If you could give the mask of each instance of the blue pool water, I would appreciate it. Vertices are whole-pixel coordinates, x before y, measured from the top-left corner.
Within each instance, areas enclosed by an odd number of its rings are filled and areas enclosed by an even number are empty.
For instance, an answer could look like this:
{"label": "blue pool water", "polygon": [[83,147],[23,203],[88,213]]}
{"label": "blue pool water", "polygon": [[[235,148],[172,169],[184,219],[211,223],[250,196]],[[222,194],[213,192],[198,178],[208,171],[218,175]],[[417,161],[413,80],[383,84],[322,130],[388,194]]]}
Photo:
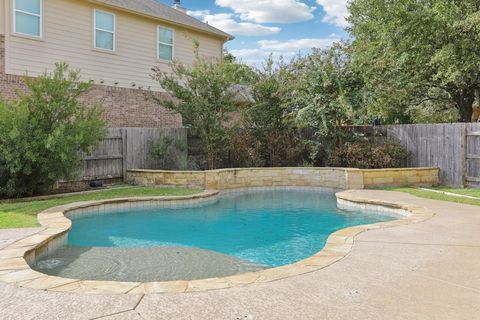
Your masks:
{"label": "blue pool water", "polygon": [[146,248],[184,248],[199,249],[228,256],[261,267],[274,267],[292,263],[311,256],[322,249],[329,235],[338,230],[351,226],[393,220],[392,216],[341,211],[336,209],[336,199],[333,192],[306,191],[300,190],[260,190],[222,195],[217,202],[188,208],[138,209],[82,217],[73,220],[73,228],[69,233],[67,245],[71,248],[79,247],[84,248],[100,247],[107,248],[137,249]]}

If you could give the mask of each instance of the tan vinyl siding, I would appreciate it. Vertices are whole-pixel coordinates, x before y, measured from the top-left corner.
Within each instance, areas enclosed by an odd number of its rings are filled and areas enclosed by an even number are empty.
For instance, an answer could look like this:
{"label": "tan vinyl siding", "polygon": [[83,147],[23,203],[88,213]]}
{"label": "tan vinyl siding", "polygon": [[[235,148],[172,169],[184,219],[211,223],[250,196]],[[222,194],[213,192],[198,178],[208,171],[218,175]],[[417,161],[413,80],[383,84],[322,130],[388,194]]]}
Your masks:
{"label": "tan vinyl siding", "polygon": [[0,35],[4,35],[5,33],[5,26],[6,22],[5,15],[5,0],[0,0]]}
{"label": "tan vinyl siding", "polygon": [[[83,80],[93,80],[98,84],[103,84],[128,88],[137,87],[160,89],[150,77],[152,66],[160,66],[164,71],[169,71],[169,64],[157,61],[157,25],[163,25],[174,30],[174,49],[175,59],[185,63],[192,63],[194,59],[193,39],[197,39],[200,43],[200,54],[207,57],[220,58],[222,54],[223,40],[206,34],[151,20],[132,14],[92,4],[86,1],[66,0],[43,0],[43,40],[34,40],[12,34],[13,29],[11,25],[11,12],[12,0],[8,0],[7,17],[9,28],[6,39],[6,74],[23,75],[27,71],[30,76],[36,76],[47,70],[52,70],[54,63],[60,61],[66,61],[73,67],[81,70]],[[98,9],[116,14],[116,51],[112,53],[102,52],[93,48],[93,29],[94,9]]]}

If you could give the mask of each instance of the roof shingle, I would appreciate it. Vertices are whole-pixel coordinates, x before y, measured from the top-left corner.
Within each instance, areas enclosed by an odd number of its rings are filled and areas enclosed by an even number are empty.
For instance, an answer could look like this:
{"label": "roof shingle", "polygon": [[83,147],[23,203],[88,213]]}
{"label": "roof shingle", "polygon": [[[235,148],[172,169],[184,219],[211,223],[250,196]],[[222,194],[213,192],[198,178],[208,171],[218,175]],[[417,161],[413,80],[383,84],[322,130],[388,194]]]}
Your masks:
{"label": "roof shingle", "polygon": [[185,26],[227,38],[231,41],[234,37],[195,18],[187,14],[163,4],[155,0],[94,0],[94,2],[102,3],[108,5],[148,15],[158,19]]}

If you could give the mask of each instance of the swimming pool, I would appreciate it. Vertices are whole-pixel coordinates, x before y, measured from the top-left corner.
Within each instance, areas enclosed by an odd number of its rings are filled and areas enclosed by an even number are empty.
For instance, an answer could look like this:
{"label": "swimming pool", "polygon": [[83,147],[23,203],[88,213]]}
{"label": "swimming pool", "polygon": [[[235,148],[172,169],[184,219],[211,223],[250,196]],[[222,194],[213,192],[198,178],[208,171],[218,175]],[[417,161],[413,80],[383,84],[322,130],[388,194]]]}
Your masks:
{"label": "swimming pool", "polygon": [[342,211],[336,208],[336,198],[332,191],[284,189],[242,191],[222,194],[218,200],[208,203],[157,208],[143,207],[110,211],[99,214],[92,212],[73,219],[73,225],[65,245],[37,261],[33,267],[43,273],[76,279],[128,281],[156,281],[189,280],[226,276],[290,264],[313,255],[323,248],[329,235],[336,231],[347,227],[392,220],[396,217],[374,213]]}

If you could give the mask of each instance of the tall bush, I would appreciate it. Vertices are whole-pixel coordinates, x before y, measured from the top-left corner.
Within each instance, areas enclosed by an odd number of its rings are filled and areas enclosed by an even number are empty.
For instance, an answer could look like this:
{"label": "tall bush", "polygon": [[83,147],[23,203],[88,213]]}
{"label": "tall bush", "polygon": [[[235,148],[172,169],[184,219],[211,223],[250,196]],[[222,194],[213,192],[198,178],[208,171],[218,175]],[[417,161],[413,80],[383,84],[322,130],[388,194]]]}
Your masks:
{"label": "tall bush", "polygon": [[298,74],[298,80],[296,84],[294,101],[298,108],[297,122],[302,126],[314,129],[314,139],[310,141],[311,149],[311,160],[317,164],[324,164],[323,157],[342,144],[348,138],[345,134],[344,126],[355,122],[357,117],[356,110],[360,109],[364,99],[363,84],[363,78],[354,65],[351,49],[348,44],[335,44],[329,49],[325,50],[315,49],[310,55],[297,59],[294,66]]}
{"label": "tall bush", "polygon": [[392,168],[396,168],[401,167],[409,159],[410,155],[407,149],[395,141],[387,141],[382,144],[376,144],[369,141],[364,141],[358,140],[353,142],[348,142],[338,147],[329,155],[328,164],[329,166],[340,167],[349,167],[365,169]]}
{"label": "tall bush", "polygon": [[172,73],[164,72],[158,67],[153,69],[153,76],[168,93],[170,97],[162,99],[155,96],[151,97],[156,103],[181,115],[184,125],[192,129],[200,138],[205,145],[209,169],[215,169],[226,154],[229,146],[229,132],[225,125],[229,118],[229,114],[236,109],[235,96],[235,84],[242,83],[245,72],[244,68],[237,68],[229,62],[223,61],[212,61],[199,57],[197,43],[196,59],[193,65],[189,66],[176,62],[172,63]]}
{"label": "tall bush", "polygon": [[101,109],[99,105],[95,105],[90,108],[79,102],[78,97],[92,88],[90,83],[81,82],[79,72],[71,69],[64,63],[58,63],[54,72],[50,74],[46,73],[36,78],[25,77],[26,92],[18,92],[18,99],[10,102],[0,101],[0,197],[14,197],[39,194],[49,189],[60,179],[69,179],[75,177],[81,164],[80,152],[87,152],[101,140],[105,134],[104,123],[101,117]]}
{"label": "tall bush", "polygon": [[187,170],[189,166],[188,161],[187,153],[188,145],[181,141],[175,139],[164,134],[160,134],[159,139],[150,139],[147,144],[148,144],[148,150],[147,159],[151,161],[156,162],[156,166],[158,166],[158,169],[166,169]]}
{"label": "tall bush", "polygon": [[[243,117],[244,128],[253,140],[249,147],[251,151],[253,146],[257,149],[256,154],[259,159],[249,163],[261,163],[265,166],[293,166],[303,162],[305,146],[295,124],[296,107],[293,102],[295,77],[295,70],[291,68],[291,64],[281,61],[276,65],[271,57],[267,60],[263,69],[257,71],[251,85],[252,89],[253,102],[251,106],[245,110]],[[239,149],[236,153],[241,153],[248,150]],[[245,147],[244,143],[234,147]]]}
{"label": "tall bush", "polygon": [[232,132],[231,143],[232,147],[230,151],[231,165],[234,167],[261,167],[265,166],[265,162],[261,154],[262,148],[260,141],[256,139],[252,132],[248,130],[235,130]]}

